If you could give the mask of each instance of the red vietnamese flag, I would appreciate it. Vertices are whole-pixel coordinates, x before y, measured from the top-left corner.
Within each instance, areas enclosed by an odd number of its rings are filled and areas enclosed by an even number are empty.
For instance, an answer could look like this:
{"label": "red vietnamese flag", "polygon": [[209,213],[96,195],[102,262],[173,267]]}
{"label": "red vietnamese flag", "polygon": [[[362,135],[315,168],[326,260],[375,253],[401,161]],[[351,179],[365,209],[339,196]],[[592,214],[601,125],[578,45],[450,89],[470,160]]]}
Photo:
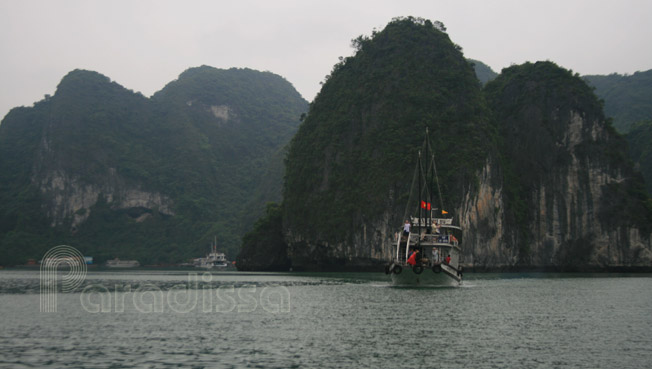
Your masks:
{"label": "red vietnamese flag", "polygon": [[424,202],[426,201],[421,201],[421,208],[429,210],[431,210],[431,204],[429,203]]}

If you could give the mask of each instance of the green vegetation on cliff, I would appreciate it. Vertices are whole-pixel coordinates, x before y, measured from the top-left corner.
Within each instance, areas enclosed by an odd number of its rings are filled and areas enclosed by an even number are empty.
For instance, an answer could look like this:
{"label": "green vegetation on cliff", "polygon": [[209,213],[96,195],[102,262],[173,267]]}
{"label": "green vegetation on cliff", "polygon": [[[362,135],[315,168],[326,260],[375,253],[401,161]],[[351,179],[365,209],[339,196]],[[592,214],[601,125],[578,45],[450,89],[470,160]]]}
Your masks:
{"label": "green vegetation on cliff", "polygon": [[269,203],[266,210],[266,214],[258,220],[251,231],[244,235],[242,242],[242,248],[236,260],[237,264],[239,270],[263,270],[286,271],[291,267],[291,263],[287,255],[287,246],[284,239],[282,221],[283,215],[281,207],[275,203]]}
{"label": "green vegetation on cliff", "polygon": [[319,242],[332,244],[347,241],[363,225],[381,221],[380,216],[387,211],[394,217],[393,222],[399,224],[409,192],[417,153],[421,146],[426,126],[430,131],[445,199],[444,208],[458,205],[464,189],[478,182],[474,176],[484,163],[494,135],[487,123],[487,114],[480,87],[472,66],[438,25],[424,19],[400,18],[392,21],[381,31],[354,39],[355,55],[344,59],[334,67],[291,143],[286,163],[286,177],[284,191],[285,224],[292,232]]}
{"label": "green vegetation on cliff", "polygon": [[55,94],[29,108],[12,109],[0,126],[0,249],[0,264],[22,263],[28,258],[40,258],[46,250],[59,244],[71,245],[101,261],[114,257],[139,259],[144,264],[182,261],[205,254],[213,237],[217,235],[219,248],[234,258],[242,236],[262,213],[266,202],[280,200],[282,176],[282,149],[295,132],[307,104],[287,80],[271,73],[242,69],[221,70],[205,66],[187,70],[150,99],[128,90],[95,72],[76,70],[64,77]]}
{"label": "green vegetation on cliff", "polygon": [[646,186],[648,194],[652,194],[652,121],[645,122],[641,122],[632,126],[630,132],[625,135],[626,139],[628,142],[629,152],[630,156],[639,167],[642,174],[645,179]]}

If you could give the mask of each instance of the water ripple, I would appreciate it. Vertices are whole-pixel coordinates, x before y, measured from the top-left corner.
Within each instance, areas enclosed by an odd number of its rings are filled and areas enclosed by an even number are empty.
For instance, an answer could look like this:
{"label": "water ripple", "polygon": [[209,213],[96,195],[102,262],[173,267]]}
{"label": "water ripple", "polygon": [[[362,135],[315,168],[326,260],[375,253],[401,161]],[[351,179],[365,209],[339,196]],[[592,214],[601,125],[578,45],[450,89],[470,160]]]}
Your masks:
{"label": "water ripple", "polygon": [[[465,281],[463,288],[421,289],[391,288],[384,275],[297,275],[281,274],[221,275],[198,275],[197,285],[188,282],[188,274],[114,273],[91,273],[79,289],[94,292],[95,303],[100,292],[110,292],[110,310],[91,313],[79,303],[84,295],[78,291],[59,295],[55,313],[39,313],[39,276],[2,272],[0,276],[0,313],[4,317],[0,335],[0,367],[31,368],[83,367],[88,368],[155,368],[178,367],[205,368],[403,368],[426,367],[463,368],[647,368],[652,360],[652,277],[625,278],[609,277],[501,278],[497,275],[473,276]],[[192,286],[198,299],[197,305],[182,312],[167,305],[160,311],[145,312],[129,300],[136,289],[145,286],[154,286],[164,292],[173,292],[180,286]],[[265,303],[281,304],[277,294],[268,299],[263,298],[265,291],[287,291],[287,309],[269,310]],[[216,308],[220,291],[227,293],[221,302],[232,299],[229,309]],[[209,291],[212,301],[201,300],[203,291]],[[122,309],[116,309],[119,299],[126,301]],[[104,290],[92,286],[112,286]]]}

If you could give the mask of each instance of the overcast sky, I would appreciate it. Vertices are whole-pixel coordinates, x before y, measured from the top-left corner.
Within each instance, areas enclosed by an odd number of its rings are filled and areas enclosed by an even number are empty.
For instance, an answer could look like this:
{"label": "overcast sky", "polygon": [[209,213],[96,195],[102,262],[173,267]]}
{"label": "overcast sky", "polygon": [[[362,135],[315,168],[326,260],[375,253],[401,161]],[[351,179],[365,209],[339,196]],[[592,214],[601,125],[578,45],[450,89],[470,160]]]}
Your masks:
{"label": "overcast sky", "polygon": [[400,1],[378,0],[369,1],[251,0],[224,1],[216,0],[0,0],[0,118],[15,106],[30,106],[47,94],[53,94],[59,81],[71,70],[81,68],[99,72],[127,88],[150,96],[191,66],[209,65],[218,68],[245,67],[279,74],[292,83],[305,99],[311,101],[319,90],[321,82],[341,56],[351,56],[350,40],[360,35],[369,35],[374,28],[381,30],[393,17],[410,15],[443,22],[453,42],[461,46],[466,57],[483,61],[498,73],[504,67],[529,61],[550,60],[581,75],[618,73],[627,74],[652,69],[652,0],[449,0]]}

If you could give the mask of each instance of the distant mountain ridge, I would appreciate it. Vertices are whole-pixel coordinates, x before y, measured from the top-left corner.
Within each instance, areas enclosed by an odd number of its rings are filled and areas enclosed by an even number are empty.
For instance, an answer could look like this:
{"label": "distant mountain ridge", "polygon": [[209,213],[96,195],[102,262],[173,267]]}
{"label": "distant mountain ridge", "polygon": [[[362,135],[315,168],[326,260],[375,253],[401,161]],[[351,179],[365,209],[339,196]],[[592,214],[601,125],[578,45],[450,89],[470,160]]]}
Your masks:
{"label": "distant mountain ridge", "polygon": [[296,131],[300,116],[307,108],[307,103],[291,84],[278,75],[246,69],[224,70],[203,66],[189,69],[150,98],[132,92],[96,72],[75,69],[63,78],[55,94],[29,108],[15,108],[7,115],[0,126],[0,201],[4,204],[0,213],[0,264],[13,264],[39,257],[50,247],[66,243],[101,261],[115,257],[137,259],[143,264],[178,262],[205,255],[212,239],[217,236],[219,248],[234,257],[242,235],[264,211],[266,201],[279,201],[282,172],[282,149]]}
{"label": "distant mountain ridge", "polygon": [[[607,118],[612,118],[612,124],[621,134],[626,134],[638,123],[652,120],[652,70],[634,72],[636,73],[629,75],[612,74],[606,75],[586,75],[581,77],[595,89],[595,94],[604,101],[604,110]],[[474,66],[475,72],[477,77],[483,85],[495,79],[499,74],[493,71],[489,66],[478,60],[468,59]]]}
{"label": "distant mountain ridge", "polygon": [[620,132],[624,134],[630,131],[633,125],[639,122],[652,120],[652,70],[640,71],[630,75],[611,74],[606,76],[602,75],[587,75],[582,77],[592,86],[595,87],[595,92],[598,97],[604,100],[604,110],[606,115],[613,118],[613,125]]}
{"label": "distant mountain ridge", "polygon": [[478,60],[468,59],[474,66],[475,73],[477,77],[484,86],[490,81],[496,78],[499,74],[494,71],[489,66]]}
{"label": "distant mountain ridge", "polygon": [[613,120],[614,127],[627,138],[629,146],[629,155],[637,165],[645,179],[648,193],[652,195],[652,158],[650,154],[650,145],[652,138],[649,127],[652,121],[652,70],[637,72],[631,75],[610,74],[606,76],[592,75],[583,77],[595,90],[596,95],[604,101],[604,113]]}

